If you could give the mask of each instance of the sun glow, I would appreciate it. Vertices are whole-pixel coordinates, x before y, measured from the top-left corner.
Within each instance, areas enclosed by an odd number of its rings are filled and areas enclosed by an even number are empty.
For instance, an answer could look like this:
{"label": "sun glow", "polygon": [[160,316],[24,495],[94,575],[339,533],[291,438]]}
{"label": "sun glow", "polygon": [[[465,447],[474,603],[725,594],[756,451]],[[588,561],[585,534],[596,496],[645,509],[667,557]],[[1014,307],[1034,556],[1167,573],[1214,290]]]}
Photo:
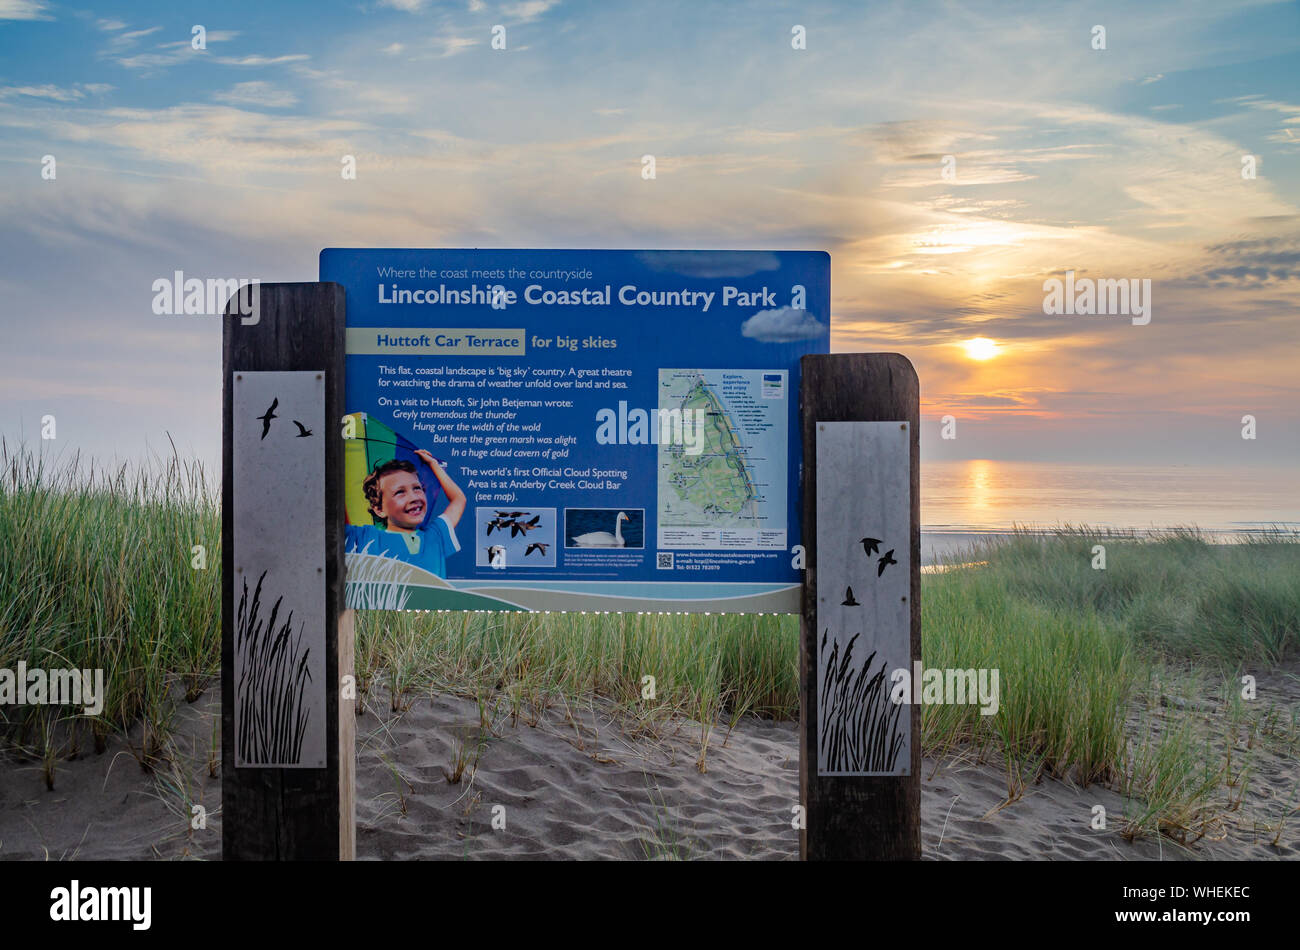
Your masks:
{"label": "sun glow", "polygon": [[968,358],[984,362],[1000,354],[1000,350],[998,345],[994,340],[984,337],[978,337],[961,342]]}

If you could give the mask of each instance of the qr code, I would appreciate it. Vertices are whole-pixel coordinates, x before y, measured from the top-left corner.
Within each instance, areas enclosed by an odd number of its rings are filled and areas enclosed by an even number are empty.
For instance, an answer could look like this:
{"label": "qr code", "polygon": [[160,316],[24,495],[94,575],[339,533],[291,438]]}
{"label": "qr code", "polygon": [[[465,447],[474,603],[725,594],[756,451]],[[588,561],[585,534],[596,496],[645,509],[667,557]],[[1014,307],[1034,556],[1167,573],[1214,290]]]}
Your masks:
{"label": "qr code", "polygon": [[661,552],[657,554],[657,569],[666,569],[671,570],[674,566],[674,552]]}

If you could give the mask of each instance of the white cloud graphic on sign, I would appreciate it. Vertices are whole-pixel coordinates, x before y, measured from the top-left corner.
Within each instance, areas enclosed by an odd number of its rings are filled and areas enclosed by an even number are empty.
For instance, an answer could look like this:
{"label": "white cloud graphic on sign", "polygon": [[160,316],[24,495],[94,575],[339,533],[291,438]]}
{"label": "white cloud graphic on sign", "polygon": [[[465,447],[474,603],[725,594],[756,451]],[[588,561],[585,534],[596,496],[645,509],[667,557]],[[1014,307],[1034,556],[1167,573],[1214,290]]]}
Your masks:
{"label": "white cloud graphic on sign", "polygon": [[816,338],[825,332],[827,328],[808,311],[789,307],[784,307],[776,309],[761,311],[748,318],[742,325],[742,335],[765,342],[789,342]]}

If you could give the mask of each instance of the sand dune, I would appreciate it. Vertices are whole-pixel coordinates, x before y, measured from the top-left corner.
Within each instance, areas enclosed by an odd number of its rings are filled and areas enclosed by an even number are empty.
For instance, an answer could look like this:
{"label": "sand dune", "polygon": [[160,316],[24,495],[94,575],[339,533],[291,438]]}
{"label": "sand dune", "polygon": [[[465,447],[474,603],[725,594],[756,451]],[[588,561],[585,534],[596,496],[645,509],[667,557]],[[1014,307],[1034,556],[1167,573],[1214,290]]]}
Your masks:
{"label": "sand dune", "polygon": [[[798,785],[796,725],[745,718],[729,735],[724,725],[713,728],[700,772],[701,726],[691,721],[618,721],[598,708],[577,708],[557,700],[544,714],[511,719],[504,698],[484,730],[476,702],[448,696],[418,699],[404,712],[392,715],[386,695],[375,695],[358,721],[358,852],[360,859],[796,859],[799,839],[791,823]],[[59,764],[54,792],[46,791],[39,764],[6,762],[0,770],[0,859],[86,859],[219,858],[220,782],[206,775],[216,691],[210,691],[198,703],[181,709],[175,742],[185,769],[161,778],[147,776],[119,741],[107,752]],[[1185,850],[1166,839],[1127,843],[1115,832],[1091,829],[1093,806],[1102,804],[1114,821],[1125,805],[1116,793],[1096,786],[1084,789],[1050,778],[1030,787],[1009,806],[1002,769],[956,757],[940,765],[926,759],[922,787],[923,855],[929,859],[1029,859],[1164,860],[1204,857],[1272,859],[1297,855],[1297,831],[1287,834],[1280,849],[1242,831]],[[181,771],[210,816],[207,830],[190,830],[187,810],[174,792]],[[1271,789],[1295,781],[1295,762],[1265,762],[1278,774],[1258,780]],[[459,782],[448,781],[460,761],[467,763]]]}

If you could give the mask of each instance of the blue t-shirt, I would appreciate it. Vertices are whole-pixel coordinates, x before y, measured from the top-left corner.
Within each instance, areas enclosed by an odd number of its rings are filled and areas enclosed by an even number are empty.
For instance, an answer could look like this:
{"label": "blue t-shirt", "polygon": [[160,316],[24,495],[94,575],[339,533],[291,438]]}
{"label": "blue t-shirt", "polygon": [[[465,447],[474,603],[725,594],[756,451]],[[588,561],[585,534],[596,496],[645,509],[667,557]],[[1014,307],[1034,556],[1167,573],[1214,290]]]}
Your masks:
{"label": "blue t-shirt", "polygon": [[345,525],[347,553],[359,553],[391,557],[413,564],[439,577],[446,577],[446,559],[460,550],[454,529],[444,516],[440,515],[432,520],[425,529],[410,532],[390,531],[376,525],[362,526]]}

